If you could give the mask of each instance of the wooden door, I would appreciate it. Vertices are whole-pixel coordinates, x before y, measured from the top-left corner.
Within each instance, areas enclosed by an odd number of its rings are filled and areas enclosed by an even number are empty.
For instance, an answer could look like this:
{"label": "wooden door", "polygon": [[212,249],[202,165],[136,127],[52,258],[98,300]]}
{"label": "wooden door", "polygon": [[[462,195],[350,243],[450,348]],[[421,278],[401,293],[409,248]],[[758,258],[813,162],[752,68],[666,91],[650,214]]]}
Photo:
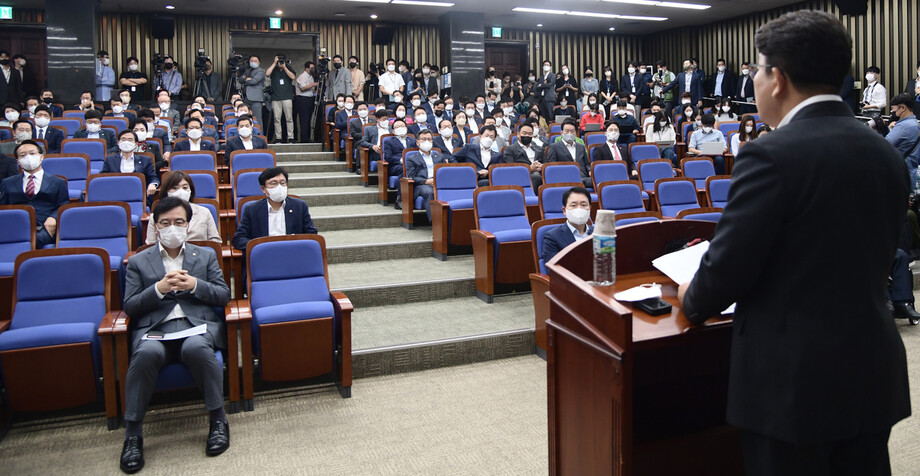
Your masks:
{"label": "wooden door", "polygon": [[494,67],[496,71],[496,78],[500,79],[505,72],[511,73],[512,77],[516,74],[520,74],[522,77],[525,76],[524,57],[524,51],[523,46],[513,45],[489,45],[488,42],[485,46],[486,54],[486,67]]}
{"label": "wooden door", "polygon": [[25,96],[36,95],[45,87],[47,78],[47,64],[46,33],[44,28],[26,27],[12,27],[0,29],[0,49],[9,51],[11,56],[21,53],[26,59],[26,70],[31,73],[34,79],[34,84],[26,85]]}

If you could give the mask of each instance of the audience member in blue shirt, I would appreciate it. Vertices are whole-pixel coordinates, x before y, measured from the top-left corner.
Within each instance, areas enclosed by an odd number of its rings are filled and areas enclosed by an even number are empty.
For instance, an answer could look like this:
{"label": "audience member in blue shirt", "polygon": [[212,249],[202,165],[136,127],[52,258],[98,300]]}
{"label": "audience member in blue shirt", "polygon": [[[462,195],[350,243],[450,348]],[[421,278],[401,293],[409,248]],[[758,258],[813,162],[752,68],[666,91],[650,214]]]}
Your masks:
{"label": "audience member in blue shirt", "polygon": [[890,101],[891,115],[897,116],[898,120],[888,125],[891,129],[886,138],[905,158],[907,165],[912,177],[912,189],[916,192],[916,177],[917,169],[920,164],[920,126],[913,112],[915,101],[912,94],[900,94]]}
{"label": "audience member in blue shirt", "polygon": [[[715,117],[711,114],[704,114],[701,120],[702,128],[692,133],[688,145],[687,151],[692,155],[701,155],[701,144],[709,142],[717,142],[721,144],[723,153],[727,152],[726,140],[724,134],[720,131],[714,128],[715,122]],[[720,155],[712,157],[717,175],[725,174],[724,157]]]}

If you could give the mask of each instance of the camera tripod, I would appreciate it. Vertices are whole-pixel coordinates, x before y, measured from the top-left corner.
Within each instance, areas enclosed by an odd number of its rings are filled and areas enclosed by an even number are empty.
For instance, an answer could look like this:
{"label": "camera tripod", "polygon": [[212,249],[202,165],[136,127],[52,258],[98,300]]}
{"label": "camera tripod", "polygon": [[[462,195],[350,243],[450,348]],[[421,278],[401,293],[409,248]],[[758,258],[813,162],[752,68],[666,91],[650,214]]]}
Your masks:
{"label": "camera tripod", "polygon": [[242,87],[239,81],[238,71],[231,71],[229,75],[228,81],[225,90],[224,101],[228,102],[233,94],[238,93],[242,94]]}
{"label": "camera tripod", "polygon": [[154,101],[158,100],[157,99],[157,95],[160,89],[162,89],[164,85],[163,76],[163,72],[158,66],[153,78],[151,91],[152,97],[150,98]]}
{"label": "camera tripod", "polygon": [[[324,91],[327,74],[320,74],[314,94],[314,115],[311,122],[311,130],[316,132],[319,119],[325,112],[325,90]],[[324,117],[322,121],[326,121]]]}
{"label": "camera tripod", "polygon": [[203,73],[200,73],[195,76],[197,76],[193,94],[193,97],[201,95],[207,98],[211,98],[210,89],[206,80]]}

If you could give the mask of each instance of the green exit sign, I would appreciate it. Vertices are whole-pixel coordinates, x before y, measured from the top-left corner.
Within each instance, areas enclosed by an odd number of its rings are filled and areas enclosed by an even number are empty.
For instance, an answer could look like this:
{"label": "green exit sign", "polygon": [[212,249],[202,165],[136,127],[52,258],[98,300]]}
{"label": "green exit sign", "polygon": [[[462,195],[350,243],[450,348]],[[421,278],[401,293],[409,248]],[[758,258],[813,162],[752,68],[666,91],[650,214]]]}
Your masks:
{"label": "green exit sign", "polygon": [[13,8],[9,6],[0,6],[0,20],[12,20],[13,18]]}
{"label": "green exit sign", "polygon": [[281,17],[270,17],[269,20],[269,28],[272,29],[281,29]]}
{"label": "green exit sign", "polygon": [[501,38],[502,34],[502,27],[492,27],[492,37],[495,38]]}

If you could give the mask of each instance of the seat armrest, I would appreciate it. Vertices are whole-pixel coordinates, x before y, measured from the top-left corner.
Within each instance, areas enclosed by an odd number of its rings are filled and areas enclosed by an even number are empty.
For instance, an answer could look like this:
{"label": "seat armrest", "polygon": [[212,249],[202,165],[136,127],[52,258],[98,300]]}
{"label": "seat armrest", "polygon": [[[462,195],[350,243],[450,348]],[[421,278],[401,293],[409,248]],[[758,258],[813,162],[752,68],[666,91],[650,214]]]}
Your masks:
{"label": "seat armrest", "polygon": [[9,328],[11,324],[11,320],[3,320],[5,321],[0,321],[0,333],[4,332],[5,331]]}
{"label": "seat armrest", "polygon": [[99,327],[98,334],[101,335],[115,335],[115,326],[116,322],[124,313],[124,311],[119,310],[117,311],[109,311],[105,316],[101,322]]}
{"label": "seat armrest", "polygon": [[225,322],[229,324],[230,323],[235,323],[240,321],[239,316],[237,304],[237,300],[230,300],[224,308],[225,316]]}
{"label": "seat armrest", "polygon": [[113,314],[113,321],[111,327],[111,334],[124,334],[128,332],[130,321],[130,317],[123,311],[113,311],[108,314]]}
{"label": "seat armrest", "polygon": [[472,238],[479,238],[483,239],[487,241],[494,241],[495,237],[492,233],[484,230],[475,229],[470,231]]}
{"label": "seat armrest", "polygon": [[235,301],[236,305],[236,319],[240,322],[250,322],[252,319],[252,315],[249,298]]}
{"label": "seat armrest", "polygon": [[333,303],[336,308],[343,313],[349,313],[353,312],[354,308],[352,304],[345,294],[341,292],[336,291],[331,293],[333,299]]}

